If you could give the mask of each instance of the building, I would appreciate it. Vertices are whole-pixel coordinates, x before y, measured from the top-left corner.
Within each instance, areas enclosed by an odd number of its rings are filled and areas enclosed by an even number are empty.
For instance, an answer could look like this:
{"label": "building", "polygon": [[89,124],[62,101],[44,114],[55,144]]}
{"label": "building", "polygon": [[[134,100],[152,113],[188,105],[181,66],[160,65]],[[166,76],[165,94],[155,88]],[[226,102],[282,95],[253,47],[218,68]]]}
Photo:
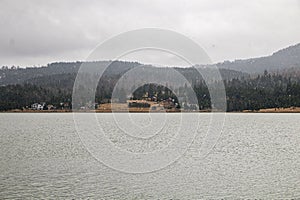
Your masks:
{"label": "building", "polygon": [[45,105],[45,103],[40,103],[42,104],[38,103],[35,103],[31,105],[31,109],[34,110],[43,110]]}

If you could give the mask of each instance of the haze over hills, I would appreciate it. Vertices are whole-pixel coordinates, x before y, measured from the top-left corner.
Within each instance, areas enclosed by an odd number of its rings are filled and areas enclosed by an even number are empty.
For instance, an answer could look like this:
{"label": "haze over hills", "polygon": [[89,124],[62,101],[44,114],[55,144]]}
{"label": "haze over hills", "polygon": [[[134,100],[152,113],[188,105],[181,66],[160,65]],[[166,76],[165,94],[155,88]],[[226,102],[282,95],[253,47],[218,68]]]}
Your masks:
{"label": "haze over hills", "polygon": [[253,58],[244,60],[236,60],[232,62],[228,61],[221,63],[216,64],[219,68],[230,69],[244,72],[249,73],[262,73],[265,71],[263,70],[274,71],[281,70],[289,68],[300,68],[300,43],[295,45],[294,45],[278,51],[269,56],[257,58]]}
{"label": "haze over hills", "polygon": [[[76,76],[76,74],[82,64],[91,66],[95,69],[100,68],[106,68],[109,64],[109,66],[105,71],[103,75],[108,77],[119,76],[123,74],[127,71],[135,67],[142,66],[150,68],[155,74],[155,71],[164,69],[160,67],[154,67],[149,65],[145,65],[135,62],[116,61],[112,62],[106,61],[98,61],[96,62],[75,62],[67,63],[61,62],[48,64],[46,67],[30,68],[9,68],[3,67],[0,71],[0,85],[24,84],[25,83],[44,84],[45,80],[47,83],[49,80],[60,80],[60,78],[73,80]],[[229,69],[220,69],[220,72],[224,80],[230,80],[230,79],[248,76],[249,74]],[[195,69],[191,68],[164,68],[166,72],[174,69],[178,71],[184,75],[188,79],[196,79],[199,73],[195,73]],[[203,70],[210,70],[208,68]],[[97,70],[94,71],[97,73]]]}
{"label": "haze over hills", "polygon": [[[63,75],[65,77],[69,75],[75,76],[83,62],[57,62],[55,63],[51,63],[46,66],[42,67],[35,67],[21,68],[11,67],[13,68],[3,67],[0,71],[0,85],[21,84],[25,83],[29,83],[33,80],[40,79],[44,79],[41,77],[57,79]],[[141,64],[134,62],[113,62],[113,64],[106,71],[106,75],[112,75],[119,74],[123,73],[131,68]],[[97,66],[98,67],[105,66],[109,65],[110,61],[100,61],[96,62],[89,62],[88,64]]]}
{"label": "haze over hills", "polygon": [[[248,76],[248,74],[254,73],[258,74],[262,73],[266,70],[270,72],[283,71],[292,71],[287,69],[293,68],[292,72],[300,70],[300,44],[297,44],[278,51],[269,56],[242,60],[236,60],[232,62],[228,61],[216,64],[217,67],[221,69],[221,73],[224,79],[226,80],[243,76]],[[51,63],[43,67],[37,67],[21,68],[11,67],[11,68],[4,66],[0,69],[0,85],[21,84],[28,82],[30,83],[33,78],[35,80],[44,76],[55,76],[65,74],[76,74],[79,68],[83,62],[57,62],[55,63]],[[142,64],[135,62],[114,61],[106,71],[106,75],[120,75],[132,68]],[[91,65],[95,64],[98,66],[106,66],[111,62],[107,61],[99,61],[95,62],[90,62]],[[186,74],[193,75],[190,68],[183,69],[177,68],[181,73]],[[59,80],[59,76],[54,78]]]}

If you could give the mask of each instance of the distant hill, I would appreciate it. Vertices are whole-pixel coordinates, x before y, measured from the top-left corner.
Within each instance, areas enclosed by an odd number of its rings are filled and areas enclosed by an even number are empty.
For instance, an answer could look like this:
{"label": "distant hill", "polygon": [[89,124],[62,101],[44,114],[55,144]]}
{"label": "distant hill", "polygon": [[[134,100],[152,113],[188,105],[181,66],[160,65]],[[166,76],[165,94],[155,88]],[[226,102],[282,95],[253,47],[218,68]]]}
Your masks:
{"label": "distant hill", "polygon": [[[4,68],[0,69],[0,86],[29,83],[41,86],[47,86],[60,85],[64,87],[66,86],[70,87],[73,83],[80,66],[84,63],[80,62],[75,62],[67,63],[62,62],[58,63],[51,63],[44,67],[34,68]],[[113,78],[115,79],[134,67],[141,66],[147,67],[152,69],[154,74],[163,69],[147,65],[148,66],[135,62],[113,61],[109,66],[110,62],[108,61],[98,61],[96,62],[89,62],[85,64],[95,67],[105,67],[109,65],[105,72],[104,76]],[[221,69],[220,72],[223,79],[228,80],[235,78],[243,77],[248,76],[248,74],[228,69]],[[195,69],[191,68],[173,68],[181,73],[189,80],[198,79],[199,73]],[[172,68],[166,68],[165,73],[169,73],[167,72]],[[208,68],[203,70],[210,70]]]}
{"label": "distant hill", "polygon": [[[58,75],[69,74],[76,74],[83,62],[55,62],[57,63],[52,63],[42,67],[17,68],[9,68],[3,67],[0,70],[0,85],[22,84],[30,82],[30,80],[46,78],[50,76],[54,77],[57,76],[56,79],[63,76]],[[131,68],[141,64],[134,62],[128,62],[116,61],[111,63],[110,67],[106,71],[106,75],[113,75],[123,73]],[[103,67],[107,66],[111,62],[107,61],[99,61],[95,62],[89,62],[86,64],[93,65]]]}
{"label": "distant hill", "polygon": [[[297,70],[300,66],[300,44],[298,44],[278,51],[269,56],[257,58],[253,58],[244,60],[236,60],[232,62],[228,61],[216,64],[216,65],[220,70],[223,79],[228,80],[241,77],[246,77],[250,74],[256,73],[257,74],[262,74],[265,70],[272,72],[286,70],[291,68]],[[84,62],[57,62],[55,63],[51,63],[43,67],[37,67],[21,68],[11,67],[13,68],[3,67],[0,70],[0,86],[7,85],[30,83],[32,81],[36,84],[40,84],[37,82],[44,82],[41,80],[50,76],[56,81],[60,81],[60,77],[66,78],[69,75],[73,77],[77,73],[79,68]],[[120,75],[132,68],[141,65],[140,63],[134,62],[114,61],[106,71],[104,75],[111,76]],[[188,77],[186,78],[196,77],[193,68],[174,68]],[[107,61],[98,61],[96,62],[90,62],[87,64],[105,67],[111,62]]]}
{"label": "distant hill", "polygon": [[265,71],[263,70],[271,71],[275,71],[290,68],[300,68],[300,44],[296,44],[298,45],[291,46],[289,47],[278,51],[269,56],[257,58],[253,58],[244,60],[236,60],[232,62],[228,61],[221,63],[216,64],[219,68],[236,70],[248,73],[262,73]]}

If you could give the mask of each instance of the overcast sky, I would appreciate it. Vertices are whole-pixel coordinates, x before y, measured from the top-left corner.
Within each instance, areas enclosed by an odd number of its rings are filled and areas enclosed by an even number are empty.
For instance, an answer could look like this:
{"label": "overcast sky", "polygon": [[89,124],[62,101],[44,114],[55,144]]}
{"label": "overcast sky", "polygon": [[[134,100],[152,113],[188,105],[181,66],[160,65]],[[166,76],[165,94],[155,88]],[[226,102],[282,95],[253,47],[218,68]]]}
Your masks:
{"label": "overcast sky", "polygon": [[233,0],[189,0],[185,1],[173,0],[97,0],[46,0],[0,0],[0,65],[18,65],[22,66],[41,65],[56,61],[69,61],[84,60],[97,45],[107,39],[117,34],[127,31],[140,28],[151,27],[170,29],[183,34],[197,42],[208,54],[214,62],[267,55],[282,48],[295,44],[300,43],[300,0],[253,0],[249,1]]}

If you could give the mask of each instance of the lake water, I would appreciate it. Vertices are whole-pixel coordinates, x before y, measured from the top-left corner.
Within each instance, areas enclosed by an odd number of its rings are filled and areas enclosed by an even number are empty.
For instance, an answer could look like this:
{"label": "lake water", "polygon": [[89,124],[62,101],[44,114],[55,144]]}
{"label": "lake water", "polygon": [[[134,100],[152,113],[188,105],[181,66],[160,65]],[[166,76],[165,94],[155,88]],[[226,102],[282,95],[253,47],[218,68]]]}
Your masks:
{"label": "lake water", "polygon": [[[0,199],[10,198],[65,199],[78,199],[82,198],[99,199],[189,199],[212,198],[300,198],[300,114],[226,114],[225,122],[221,134],[212,150],[204,158],[199,152],[206,130],[209,124],[209,114],[200,114],[200,127],[194,140],[182,157],[159,170],[146,173],[125,173],[102,162],[94,156],[76,132],[72,113],[43,114],[39,113],[0,113],[0,120],[1,129],[0,136]],[[133,137],[139,137],[144,135],[133,135],[125,137],[114,123],[111,114],[97,114],[97,119],[110,141],[119,148],[136,154],[162,149],[172,141],[170,138],[175,137],[178,126],[177,114],[159,115],[154,116],[159,120],[150,120],[146,114],[131,114],[132,119],[141,125],[152,123],[153,127],[160,127],[154,123],[162,122],[168,126],[159,129],[163,135],[146,135],[148,139],[138,140]],[[184,114],[186,119],[195,120],[195,114]],[[132,130],[131,127],[126,127],[126,123],[120,122],[124,129]],[[122,114],[117,114],[117,120],[122,121]],[[187,129],[185,134],[191,134]],[[152,131],[152,127],[147,128]]]}

